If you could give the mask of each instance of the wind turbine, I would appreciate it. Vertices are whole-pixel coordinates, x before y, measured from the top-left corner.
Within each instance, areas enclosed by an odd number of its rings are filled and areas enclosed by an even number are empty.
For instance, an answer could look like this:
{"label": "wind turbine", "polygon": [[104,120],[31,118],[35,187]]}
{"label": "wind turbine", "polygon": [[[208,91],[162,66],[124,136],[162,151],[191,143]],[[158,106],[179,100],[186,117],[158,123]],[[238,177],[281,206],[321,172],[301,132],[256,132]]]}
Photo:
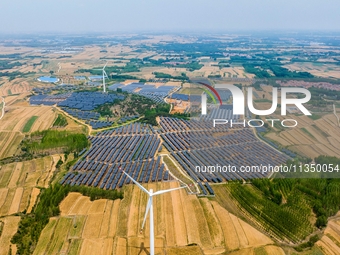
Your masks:
{"label": "wind turbine", "polygon": [[153,189],[148,190],[144,188],[141,184],[136,181],[129,175],[124,171],[119,168],[129,179],[133,182],[144,192],[148,195],[148,201],[144,218],[142,226],[141,231],[143,231],[146,220],[147,215],[150,210],[150,255],[154,255],[154,227],[153,208],[153,198],[154,196],[177,190],[184,188],[186,187],[184,186],[180,187],[166,190],[161,190],[153,193]]}
{"label": "wind turbine", "polygon": [[103,83],[103,92],[106,93],[105,79],[108,78],[107,74],[105,70],[106,67],[108,63],[107,61],[106,63],[102,69],[93,69],[96,70],[100,70],[102,71]]}

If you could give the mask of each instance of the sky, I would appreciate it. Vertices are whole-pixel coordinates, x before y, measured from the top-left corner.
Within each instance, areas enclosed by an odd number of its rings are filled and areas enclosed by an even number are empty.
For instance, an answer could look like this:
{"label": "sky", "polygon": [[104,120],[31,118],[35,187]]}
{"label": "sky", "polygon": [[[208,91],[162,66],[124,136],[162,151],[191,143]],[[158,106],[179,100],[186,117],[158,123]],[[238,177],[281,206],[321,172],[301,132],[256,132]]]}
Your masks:
{"label": "sky", "polygon": [[53,32],[73,33],[102,32],[181,32],[190,31],[194,32],[245,31],[252,31],[281,30],[288,31],[307,30],[340,31],[340,0],[335,0],[0,0],[0,33],[20,33]]}

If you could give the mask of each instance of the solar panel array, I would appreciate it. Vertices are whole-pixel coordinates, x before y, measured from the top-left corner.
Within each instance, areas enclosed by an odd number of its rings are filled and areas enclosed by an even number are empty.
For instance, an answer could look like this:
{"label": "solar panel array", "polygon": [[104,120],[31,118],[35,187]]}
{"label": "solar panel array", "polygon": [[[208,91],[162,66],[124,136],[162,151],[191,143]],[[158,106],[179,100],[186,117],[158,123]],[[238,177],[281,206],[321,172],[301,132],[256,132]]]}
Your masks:
{"label": "solar panel array", "polygon": [[129,135],[146,134],[150,134],[155,133],[151,125],[148,125],[144,123],[143,124],[136,122],[138,123],[133,123],[117,128],[101,132],[96,135],[99,137],[103,137],[110,136],[110,137],[118,135]]}
{"label": "solar panel array", "polygon": [[[245,180],[255,178],[262,178],[267,176],[267,173],[257,172],[244,172],[240,171],[240,166],[269,165],[276,166],[285,163],[288,159],[288,157],[269,146],[265,143],[257,139],[252,129],[248,127],[244,128],[239,128],[235,127],[231,128],[227,125],[223,125],[212,128],[212,121],[183,120],[179,119],[164,117],[160,117],[160,123],[162,130],[161,136],[164,141],[164,145],[171,154],[192,179],[198,182],[217,182],[237,180]],[[222,166],[236,166],[237,172],[227,171],[212,172],[208,171],[204,167],[217,165]]]}
{"label": "solar panel array", "polygon": [[[222,101],[227,101],[231,98],[232,94],[231,94],[230,90],[220,89],[216,89],[216,90],[220,97]],[[216,99],[217,99],[215,95],[214,95]]]}
{"label": "solar panel array", "polygon": [[222,107],[214,107],[208,111],[206,115],[201,115],[200,119],[203,120],[224,119],[229,120],[238,120],[240,117],[240,115],[233,115],[233,109],[226,109]]}
{"label": "solar panel array", "polygon": [[139,118],[139,115],[134,115],[130,116],[126,116],[121,118],[118,122],[119,124],[132,120]]}
{"label": "solar panel array", "polygon": [[32,91],[38,94],[48,94],[52,92],[53,91],[61,91],[59,90],[67,91],[71,91],[76,90],[82,87],[83,86],[77,86],[70,84],[59,84],[54,86],[48,87],[41,87],[33,88]]}
{"label": "solar panel array", "polygon": [[133,83],[126,85],[118,83],[112,85],[107,88],[110,90],[116,90],[120,88],[125,92],[137,94],[147,97],[151,99],[157,103],[160,103],[164,102],[164,98],[166,97],[173,92],[179,89],[181,87],[175,86],[157,86],[149,84],[137,83]]}
{"label": "solar panel array", "polygon": [[66,94],[52,95],[39,95],[31,96],[30,99],[30,104],[33,105],[54,105],[64,101],[72,95],[72,93],[64,93]]}
{"label": "solar panel array", "polygon": [[112,103],[116,100],[123,100],[125,97],[121,95],[109,94],[107,94],[99,92],[76,92],[71,94],[67,99],[59,103],[58,106],[62,107],[66,107],[76,109],[87,111],[89,111],[93,110],[97,107],[106,103]]}
{"label": "solar panel array", "polygon": [[130,180],[118,169],[120,168],[127,172],[131,176],[139,182],[144,183],[159,181],[164,181],[173,180],[161,158],[155,156],[159,150],[161,143],[160,139],[149,125],[139,123],[135,123],[123,127],[98,133],[96,136],[90,136],[89,139],[92,143],[91,147],[73,167],[71,171],[64,176],[60,183],[62,184],[77,185],[84,185],[98,187],[104,189],[113,189],[120,188],[125,184],[129,184]]}
{"label": "solar panel array", "polygon": [[100,118],[100,114],[96,112],[88,111],[76,110],[63,107],[62,106],[62,110],[69,114],[70,115],[76,118],[81,119],[87,121],[94,120],[98,120]]}
{"label": "solar panel array", "polygon": [[94,129],[99,129],[109,127],[113,125],[114,123],[110,121],[90,121],[89,123],[92,127]]}
{"label": "solar panel array", "polygon": [[99,92],[76,92],[72,93],[67,93],[55,95],[38,95],[30,97],[30,105],[52,105],[56,104],[61,107],[66,107],[79,110],[86,111],[92,111],[97,107],[106,103],[112,103],[116,100],[124,100],[125,97],[121,95],[110,94],[106,94]]}
{"label": "solar panel array", "polygon": [[201,100],[201,96],[199,95],[193,95],[181,94],[175,93],[173,94],[172,94],[170,98],[178,100],[194,102],[200,102]]}

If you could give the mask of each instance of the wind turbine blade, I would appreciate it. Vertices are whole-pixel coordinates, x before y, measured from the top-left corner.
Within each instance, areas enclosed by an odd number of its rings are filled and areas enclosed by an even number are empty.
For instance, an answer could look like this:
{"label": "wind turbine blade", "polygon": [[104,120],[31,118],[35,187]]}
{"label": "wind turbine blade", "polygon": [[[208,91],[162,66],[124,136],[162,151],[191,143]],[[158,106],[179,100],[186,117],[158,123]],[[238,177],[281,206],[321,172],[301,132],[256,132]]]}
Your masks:
{"label": "wind turbine blade", "polygon": [[136,181],[129,175],[124,171],[122,170],[123,173],[133,182],[141,189],[150,196],[150,194],[148,190],[146,189],[140,184]]}
{"label": "wind turbine blade", "polygon": [[108,77],[107,73],[103,70],[104,75],[107,79]]}
{"label": "wind turbine blade", "polygon": [[151,204],[151,199],[153,198],[149,197],[148,202],[145,213],[144,219],[142,224],[142,228],[141,228],[143,231],[144,227],[146,221],[147,215],[149,211]]}
{"label": "wind turbine blade", "polygon": [[152,194],[153,196],[156,195],[162,194],[176,190],[182,189],[187,187],[186,186],[182,186],[182,187],[175,188],[167,190],[161,190],[156,192]]}
{"label": "wind turbine blade", "polygon": [[103,68],[103,70],[104,70],[108,63],[107,61]]}

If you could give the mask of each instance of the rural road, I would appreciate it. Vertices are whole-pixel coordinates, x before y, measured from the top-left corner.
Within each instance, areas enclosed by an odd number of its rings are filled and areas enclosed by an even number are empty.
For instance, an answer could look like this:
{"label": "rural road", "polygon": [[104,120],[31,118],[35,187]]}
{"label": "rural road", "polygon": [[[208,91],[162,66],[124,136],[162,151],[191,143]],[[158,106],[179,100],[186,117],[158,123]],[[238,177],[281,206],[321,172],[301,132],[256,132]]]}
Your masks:
{"label": "rural road", "polygon": [[338,115],[337,114],[335,104],[333,104],[334,114],[336,117],[337,118],[339,127],[340,127],[340,120]]}
{"label": "rural road", "polygon": [[0,120],[4,117],[5,111],[5,101],[3,97],[1,97],[2,99],[2,104],[3,102],[2,109],[2,113],[0,119]]}

